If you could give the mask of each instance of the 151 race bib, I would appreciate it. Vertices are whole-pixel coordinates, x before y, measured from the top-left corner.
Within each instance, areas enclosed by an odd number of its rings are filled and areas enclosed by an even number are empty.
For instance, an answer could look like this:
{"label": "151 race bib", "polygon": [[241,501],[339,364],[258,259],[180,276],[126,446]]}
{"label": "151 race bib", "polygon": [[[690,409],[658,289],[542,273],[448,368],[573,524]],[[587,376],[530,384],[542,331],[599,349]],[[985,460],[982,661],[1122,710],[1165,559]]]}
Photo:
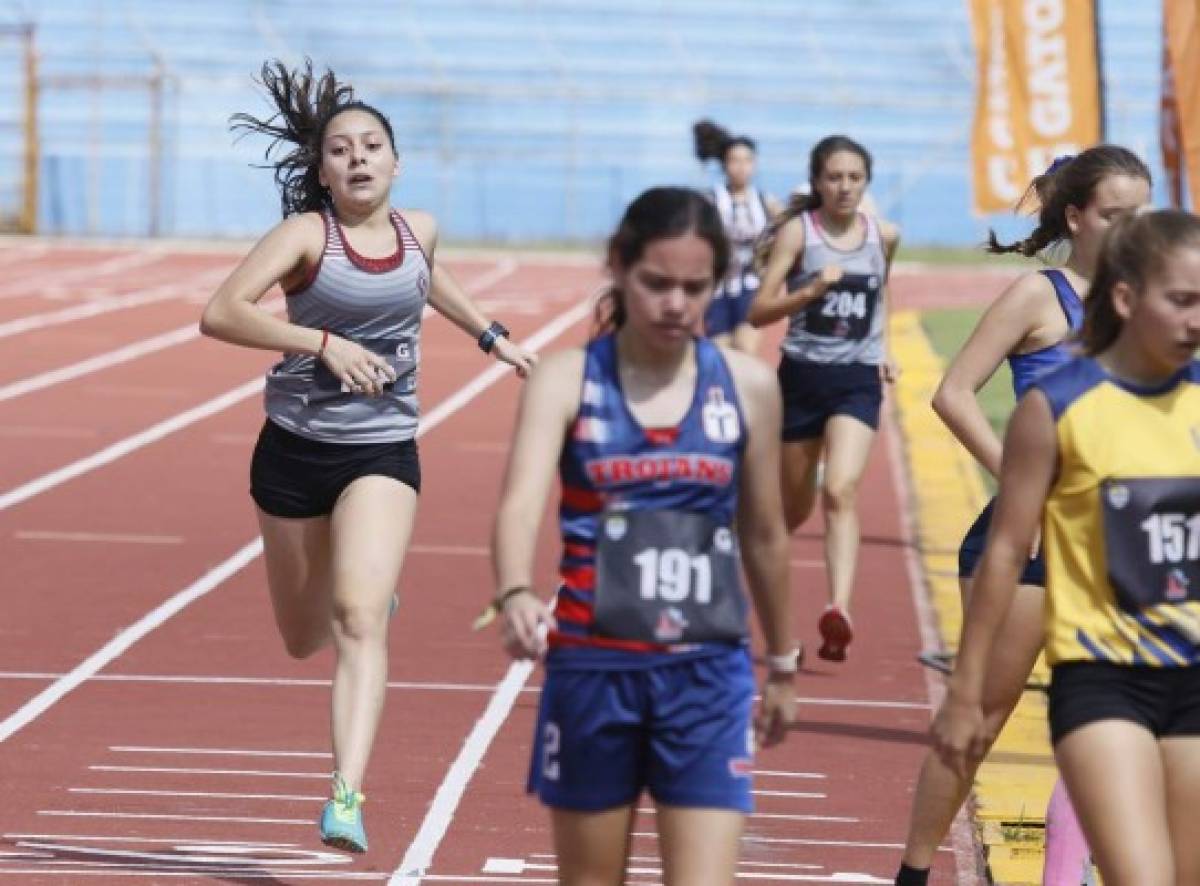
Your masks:
{"label": "151 race bib", "polygon": [[[397,379],[382,386],[384,391],[397,394],[407,394],[415,389],[415,371],[418,360],[418,344],[410,339],[361,339],[355,343],[387,359]],[[350,390],[321,360],[317,359],[314,367],[313,380],[308,396],[309,405],[340,397],[367,396]]]}
{"label": "151 race bib", "polygon": [[747,600],[741,586],[737,545],[732,529],[703,514],[666,510],[606,512],[600,519],[597,541],[594,627],[597,634],[620,639],[665,644],[708,642],[738,642],[748,637]]}
{"label": "151 race bib", "polygon": [[1109,580],[1121,609],[1135,614],[1148,607],[1200,599],[1200,477],[1180,478],[1127,478],[1106,480],[1100,489]]}

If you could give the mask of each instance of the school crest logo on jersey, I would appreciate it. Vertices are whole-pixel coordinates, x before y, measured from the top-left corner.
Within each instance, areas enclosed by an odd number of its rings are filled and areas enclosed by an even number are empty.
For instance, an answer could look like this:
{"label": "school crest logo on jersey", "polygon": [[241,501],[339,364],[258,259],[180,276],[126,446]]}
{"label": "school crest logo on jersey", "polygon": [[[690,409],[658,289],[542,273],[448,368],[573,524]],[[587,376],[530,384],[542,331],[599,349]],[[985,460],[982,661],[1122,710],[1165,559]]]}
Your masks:
{"label": "school crest logo on jersey", "polygon": [[1187,600],[1190,587],[1190,582],[1185,573],[1180,568],[1174,568],[1167,575],[1164,593],[1164,599],[1169,602],[1181,602]]}
{"label": "school crest logo on jersey", "polygon": [[714,547],[721,553],[729,553],[733,547],[733,535],[729,528],[723,526],[717,528],[714,533],[713,540]]}
{"label": "school crest logo on jersey", "polygon": [[654,636],[659,642],[670,643],[679,641],[688,625],[687,619],[679,608],[672,606],[668,606],[660,611],[655,626]]}
{"label": "school crest logo on jersey", "polygon": [[1117,510],[1121,510],[1129,503],[1130,497],[1130,492],[1127,486],[1117,484],[1113,484],[1108,487],[1107,492],[1108,501],[1111,507]]}
{"label": "school crest logo on jersey", "polygon": [[706,437],[713,442],[728,443],[737,441],[741,435],[740,422],[736,406],[725,400],[723,388],[717,386],[709,388],[702,411],[702,422]]}
{"label": "school crest logo on jersey", "polygon": [[604,526],[605,532],[609,539],[616,541],[620,541],[626,534],[628,528],[628,524],[626,518],[614,515],[606,518]]}

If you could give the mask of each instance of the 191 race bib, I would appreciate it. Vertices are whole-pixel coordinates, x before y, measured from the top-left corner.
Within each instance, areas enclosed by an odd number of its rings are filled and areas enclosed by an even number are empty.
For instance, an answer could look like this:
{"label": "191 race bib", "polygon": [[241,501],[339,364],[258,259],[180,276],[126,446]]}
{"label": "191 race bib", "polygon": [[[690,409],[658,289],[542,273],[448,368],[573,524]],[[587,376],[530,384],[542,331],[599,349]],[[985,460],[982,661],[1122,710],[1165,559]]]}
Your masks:
{"label": "191 race bib", "polygon": [[704,514],[666,510],[606,512],[600,519],[597,541],[594,627],[597,634],[620,639],[665,644],[741,641],[748,636],[747,601],[741,585],[737,547],[733,531]]}

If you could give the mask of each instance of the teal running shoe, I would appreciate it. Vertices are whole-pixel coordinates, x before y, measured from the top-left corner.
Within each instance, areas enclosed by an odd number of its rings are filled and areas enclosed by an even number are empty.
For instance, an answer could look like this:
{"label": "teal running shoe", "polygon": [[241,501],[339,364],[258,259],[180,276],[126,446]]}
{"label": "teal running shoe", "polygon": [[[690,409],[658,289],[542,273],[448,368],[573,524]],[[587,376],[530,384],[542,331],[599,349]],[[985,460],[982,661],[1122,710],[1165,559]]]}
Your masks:
{"label": "teal running shoe", "polygon": [[346,851],[357,853],[366,853],[368,846],[362,815],[362,804],[365,800],[365,796],[348,788],[340,774],[335,772],[333,776],[333,795],[323,808],[319,823],[322,842],[326,845]]}

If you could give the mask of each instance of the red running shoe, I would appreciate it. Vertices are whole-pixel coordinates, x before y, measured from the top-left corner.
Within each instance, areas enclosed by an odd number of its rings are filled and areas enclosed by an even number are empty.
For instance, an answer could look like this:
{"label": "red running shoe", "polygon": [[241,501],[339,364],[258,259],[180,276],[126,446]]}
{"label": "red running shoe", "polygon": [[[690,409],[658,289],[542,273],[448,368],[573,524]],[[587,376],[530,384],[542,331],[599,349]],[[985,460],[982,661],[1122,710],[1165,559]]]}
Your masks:
{"label": "red running shoe", "polygon": [[846,648],[853,639],[853,630],[849,618],[841,609],[834,605],[828,605],[818,622],[818,626],[823,642],[817,653],[820,658],[831,661],[841,662],[846,660]]}

